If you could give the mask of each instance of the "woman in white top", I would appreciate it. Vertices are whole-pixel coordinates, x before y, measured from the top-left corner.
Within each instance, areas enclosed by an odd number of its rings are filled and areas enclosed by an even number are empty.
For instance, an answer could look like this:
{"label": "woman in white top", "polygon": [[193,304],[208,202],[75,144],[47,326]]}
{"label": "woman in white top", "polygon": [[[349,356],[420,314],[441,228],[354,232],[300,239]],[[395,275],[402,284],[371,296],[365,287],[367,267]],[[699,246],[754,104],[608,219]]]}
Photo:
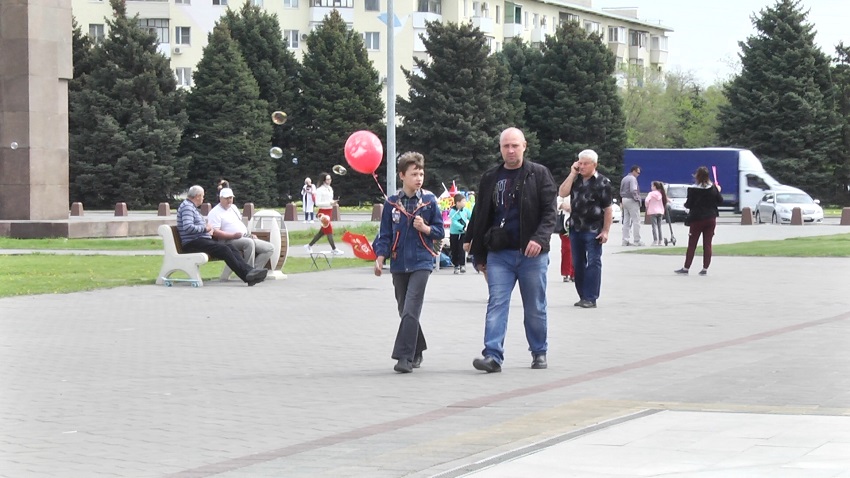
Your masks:
{"label": "woman in white top", "polygon": [[332,248],[332,253],[336,255],[342,255],[343,251],[336,248],[333,236],[333,228],[331,222],[333,207],[337,202],[333,198],[333,190],[331,186],[332,178],[329,173],[321,173],[319,177],[319,185],[315,193],[315,204],[319,209],[317,217],[320,221],[320,226],[319,230],[310,242],[305,248],[310,253],[312,253],[312,246],[323,236],[327,237],[328,241]]}

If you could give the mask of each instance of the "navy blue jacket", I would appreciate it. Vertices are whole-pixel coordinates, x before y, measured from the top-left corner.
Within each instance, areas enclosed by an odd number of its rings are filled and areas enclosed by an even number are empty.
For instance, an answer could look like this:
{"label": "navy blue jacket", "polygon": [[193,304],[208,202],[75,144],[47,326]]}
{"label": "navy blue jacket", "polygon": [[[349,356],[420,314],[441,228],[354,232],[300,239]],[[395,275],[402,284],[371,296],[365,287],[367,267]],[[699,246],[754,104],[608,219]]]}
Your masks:
{"label": "navy blue jacket", "polygon": [[[391,273],[405,273],[420,270],[433,270],[436,254],[433,249],[435,241],[441,241],[445,235],[441,212],[435,194],[425,190],[419,190],[414,198],[407,198],[402,189],[395,194],[389,197],[384,205],[379,233],[373,244],[375,255],[391,259]],[[412,223],[415,216],[421,216],[426,224],[430,226],[430,234],[424,234],[414,228]]]}

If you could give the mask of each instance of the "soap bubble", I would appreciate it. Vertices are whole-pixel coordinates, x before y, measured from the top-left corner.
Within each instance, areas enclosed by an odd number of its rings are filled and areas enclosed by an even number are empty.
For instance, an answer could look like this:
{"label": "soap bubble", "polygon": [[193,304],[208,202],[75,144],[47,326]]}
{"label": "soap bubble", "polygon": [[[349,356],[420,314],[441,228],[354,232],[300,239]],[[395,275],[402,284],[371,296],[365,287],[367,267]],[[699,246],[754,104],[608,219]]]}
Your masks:
{"label": "soap bubble", "polygon": [[297,157],[293,157],[292,159],[292,163],[296,165],[298,164],[298,159]]}
{"label": "soap bubble", "polygon": [[19,146],[17,142],[13,141],[10,145],[11,149],[15,150],[18,149]]}
{"label": "soap bubble", "polygon": [[275,146],[270,149],[269,152],[270,157],[274,159],[278,159],[282,158],[283,154],[283,152],[281,148]]}
{"label": "soap bubble", "polygon": [[283,125],[287,120],[287,115],[285,112],[281,111],[277,111],[273,112],[271,117],[274,124],[279,125]]}
{"label": "soap bubble", "polygon": [[332,171],[336,174],[341,176],[347,174],[347,170],[344,166],[340,165],[337,165],[333,166]]}

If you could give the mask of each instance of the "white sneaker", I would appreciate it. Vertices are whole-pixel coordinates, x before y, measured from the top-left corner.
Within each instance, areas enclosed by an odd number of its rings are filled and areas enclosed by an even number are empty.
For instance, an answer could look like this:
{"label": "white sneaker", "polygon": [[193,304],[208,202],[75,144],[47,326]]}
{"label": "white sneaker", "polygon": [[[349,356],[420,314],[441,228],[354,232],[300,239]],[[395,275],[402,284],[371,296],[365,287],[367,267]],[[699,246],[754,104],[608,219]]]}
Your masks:
{"label": "white sneaker", "polygon": [[339,249],[333,249],[332,252],[333,255],[343,255],[344,253],[345,252]]}
{"label": "white sneaker", "polygon": [[306,250],[308,254],[312,254],[313,252],[312,247],[309,245],[304,245],[304,249]]}
{"label": "white sneaker", "polygon": [[309,223],[314,223],[315,221],[314,220],[310,220]]}

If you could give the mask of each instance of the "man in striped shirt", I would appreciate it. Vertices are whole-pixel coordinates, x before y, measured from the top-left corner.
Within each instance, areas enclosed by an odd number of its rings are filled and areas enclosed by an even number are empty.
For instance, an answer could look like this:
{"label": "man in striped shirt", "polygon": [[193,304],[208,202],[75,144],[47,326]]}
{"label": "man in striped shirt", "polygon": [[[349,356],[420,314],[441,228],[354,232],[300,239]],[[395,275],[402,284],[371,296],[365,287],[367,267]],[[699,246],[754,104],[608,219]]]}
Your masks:
{"label": "man in striped shirt", "polygon": [[201,186],[195,185],[189,189],[186,198],[178,208],[177,219],[177,226],[181,241],[183,251],[188,253],[197,252],[203,252],[214,258],[224,260],[228,267],[242,280],[250,286],[254,285],[265,280],[268,270],[264,269],[254,269],[242,259],[241,255],[231,246],[213,240],[211,235],[212,227],[205,222],[198,209],[203,202],[204,196],[204,190]]}

